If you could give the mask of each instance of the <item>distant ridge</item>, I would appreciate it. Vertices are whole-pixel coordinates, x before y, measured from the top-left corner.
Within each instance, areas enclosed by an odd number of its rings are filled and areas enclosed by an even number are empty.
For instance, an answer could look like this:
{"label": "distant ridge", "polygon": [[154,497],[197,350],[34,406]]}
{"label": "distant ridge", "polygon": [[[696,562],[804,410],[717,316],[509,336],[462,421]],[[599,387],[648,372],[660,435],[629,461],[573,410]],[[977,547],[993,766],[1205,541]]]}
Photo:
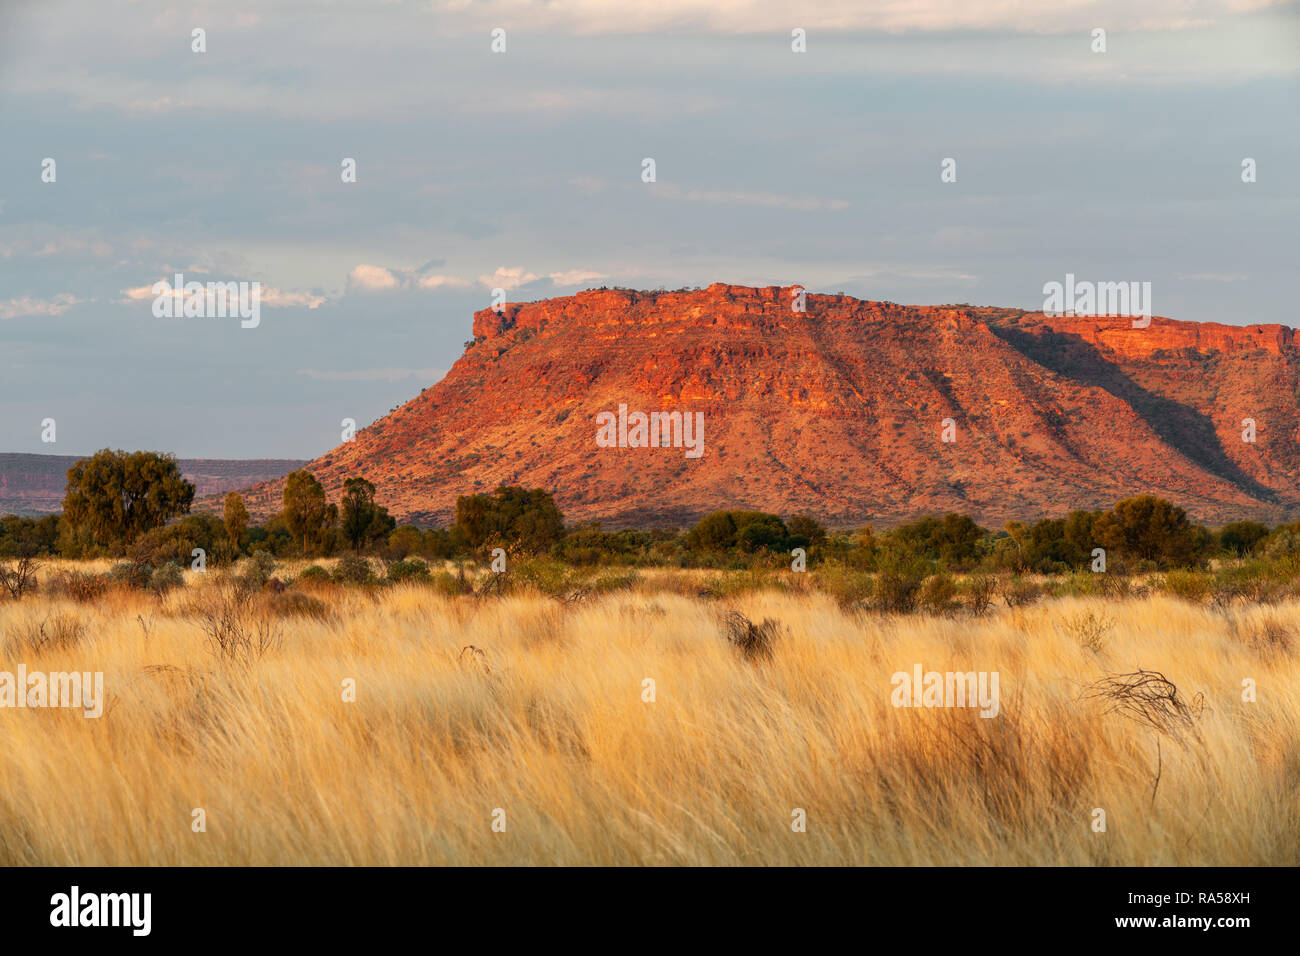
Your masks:
{"label": "distant ridge", "polygon": [[[568,518],[642,527],[685,523],[723,507],[810,513],[835,525],[897,522],[926,512],[961,511],[991,525],[1113,505],[1119,498],[1146,492],[1168,498],[1211,525],[1245,517],[1274,522],[1300,516],[1300,357],[1291,328],[1279,324],[1240,326],[1154,318],[1142,329],[1127,318],[1056,317],[1015,309],[962,306],[918,307],[832,295],[806,295],[806,312],[792,309],[792,287],[753,288],[719,283],[698,291],[661,292],[603,289],[475,313],[473,343],[442,380],[308,466],[336,499],[346,478],[359,474],[376,483],[380,500],[402,521],[446,522],[458,496],[508,483],[551,489]],[[597,416],[626,404],[630,410],[704,413],[704,455],[690,459],[678,448],[597,447]],[[270,481],[248,492],[250,510],[263,517],[280,507],[281,482]],[[955,442],[940,441],[944,419],[951,419]],[[1254,421],[1256,441],[1242,441],[1245,419]]]}
{"label": "distant ridge", "polygon": [[[84,456],[0,453],[0,515],[9,514],[36,516],[61,511],[65,491],[67,470]],[[263,459],[239,460],[209,459],[180,459],[179,464],[185,477],[196,484],[196,498],[217,495],[284,476],[305,463],[299,460]]]}

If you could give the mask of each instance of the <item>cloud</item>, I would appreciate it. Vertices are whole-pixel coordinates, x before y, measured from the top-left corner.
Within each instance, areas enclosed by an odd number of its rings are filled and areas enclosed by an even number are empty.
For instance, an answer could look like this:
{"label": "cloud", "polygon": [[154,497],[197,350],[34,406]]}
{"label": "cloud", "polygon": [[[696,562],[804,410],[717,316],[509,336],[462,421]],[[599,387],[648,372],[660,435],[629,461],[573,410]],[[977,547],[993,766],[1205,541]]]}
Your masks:
{"label": "cloud", "polygon": [[684,192],[671,184],[664,184],[657,192],[668,198],[715,204],[742,205],[790,209],[800,211],[841,211],[850,207],[850,203],[843,200],[830,200],[811,197],[801,197],[771,193],[730,191],[716,191],[692,189]]}
{"label": "cloud", "polygon": [[500,288],[506,290],[510,290],[542,278],[519,267],[507,268],[503,266],[497,268],[495,272],[489,275],[480,275],[477,281],[489,288]]}
{"label": "cloud", "polygon": [[103,258],[114,254],[114,246],[101,238],[90,239],[74,236],[61,236],[53,239],[43,240],[20,239],[0,244],[0,257],[9,258],[18,255],[41,257],[56,255],[75,256],[89,256]]}
{"label": "cloud", "polygon": [[471,285],[469,280],[454,276],[437,274],[431,275],[419,275],[425,270],[442,264],[442,260],[432,260],[415,270],[397,269],[367,264],[358,265],[348,274],[348,291],[367,293],[376,293],[415,289],[430,290],[446,287],[465,288]]}
{"label": "cloud", "polygon": [[41,315],[58,316],[73,306],[86,301],[66,292],[55,296],[51,299],[15,298],[0,302],[0,320],[20,317]]}
{"label": "cloud", "polygon": [[260,305],[271,307],[305,307],[312,310],[317,308],[326,301],[324,296],[308,292],[286,292],[274,287],[263,287],[260,293]]}
{"label": "cloud", "polygon": [[471,285],[470,281],[459,277],[444,275],[433,275],[420,277],[415,285],[422,289],[434,289],[444,287],[466,288]]}
{"label": "cloud", "polygon": [[478,281],[486,287],[510,290],[544,279],[549,279],[554,286],[558,287],[582,285],[597,279],[608,278],[607,274],[583,269],[574,269],[541,275],[530,272],[521,267],[508,267],[501,266],[492,274],[479,276]]}
{"label": "cloud", "polygon": [[574,286],[584,284],[594,280],[608,278],[607,274],[576,269],[565,272],[553,273],[548,276],[555,286]]}
{"label": "cloud", "polygon": [[413,378],[429,381],[440,380],[446,373],[446,369],[426,368],[370,368],[372,369],[341,370],[299,369],[296,374],[320,381],[345,381],[354,382],[377,381],[397,381]]}
{"label": "cloud", "polygon": [[385,267],[366,264],[357,265],[348,275],[348,289],[366,292],[390,291],[400,288],[401,282],[393,272]]}
{"label": "cloud", "polygon": [[[258,301],[261,306],[278,308],[283,307],[305,307],[309,309],[316,309],[326,301],[326,297],[312,292],[295,292],[285,291],[278,288],[259,284]],[[153,300],[161,293],[155,293],[153,284],[121,290],[124,299],[118,300],[125,303],[134,301]],[[160,281],[167,283],[174,301],[182,301],[185,297],[184,288],[170,288],[171,277]],[[204,294],[215,305],[220,301],[215,294],[216,290],[209,290],[205,282]],[[214,280],[213,285],[224,285],[223,280]]]}
{"label": "cloud", "polygon": [[1144,0],[1138,5],[1129,0],[1074,0],[1068,3],[1026,3],[1022,0],[909,0],[905,2],[865,2],[861,0],[822,0],[793,11],[786,0],[624,0],[616,5],[605,0],[505,0],[471,5],[462,0],[435,0],[430,6],[441,22],[450,20],[459,26],[507,25],[514,29],[571,31],[582,34],[631,34],[664,31],[700,31],[723,34],[780,33],[788,37],[793,27],[814,31],[883,31],[888,33],[993,30],[1038,33],[1066,32],[1103,25],[1110,29],[1177,30],[1215,22],[1219,18],[1280,5],[1286,0]]}

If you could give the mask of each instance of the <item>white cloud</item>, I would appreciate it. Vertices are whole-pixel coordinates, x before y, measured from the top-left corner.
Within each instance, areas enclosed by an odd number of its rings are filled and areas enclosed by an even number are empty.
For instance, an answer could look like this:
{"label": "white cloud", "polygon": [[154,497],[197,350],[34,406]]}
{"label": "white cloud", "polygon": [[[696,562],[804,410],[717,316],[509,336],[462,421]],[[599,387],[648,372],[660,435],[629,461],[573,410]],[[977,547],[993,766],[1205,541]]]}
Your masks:
{"label": "white cloud", "polygon": [[573,286],[585,284],[593,280],[607,278],[607,274],[576,269],[564,272],[553,273],[548,276],[555,286]]}
{"label": "white cloud", "polygon": [[271,307],[305,307],[309,309],[315,309],[325,302],[325,297],[309,292],[287,292],[274,287],[263,287],[260,293],[260,305]]}
{"label": "white cloud", "polygon": [[368,293],[416,289],[431,290],[442,288],[467,288],[472,284],[469,280],[456,276],[437,274],[425,276],[418,275],[420,270],[396,269],[375,265],[363,264],[355,267],[348,276],[348,291]]}
{"label": "white cloud", "polygon": [[416,284],[420,289],[434,289],[444,287],[452,287],[463,288],[471,285],[470,281],[459,277],[443,275],[432,275],[419,278]]}
{"label": "white cloud", "polygon": [[20,317],[41,315],[58,316],[73,306],[86,301],[71,294],[63,293],[55,296],[51,299],[38,299],[26,297],[10,299],[6,301],[0,301],[0,320]]}
{"label": "white cloud", "polygon": [[[309,309],[316,309],[326,301],[326,297],[310,292],[297,292],[285,291],[275,287],[261,285],[259,291],[258,304],[267,307],[305,307]],[[152,300],[157,297],[152,284],[120,290],[124,297],[121,302]],[[183,301],[185,297],[184,288],[170,288],[171,276],[161,281],[169,283],[170,292],[174,301]],[[208,290],[205,282],[203,293],[215,303],[220,300]],[[214,280],[217,284],[221,284],[221,280]]]}
{"label": "white cloud", "polygon": [[401,286],[401,282],[393,272],[385,267],[366,264],[359,264],[348,275],[348,288],[364,292],[372,292],[396,290]]}
{"label": "white cloud", "polygon": [[607,278],[607,274],[583,269],[574,269],[541,275],[530,272],[521,267],[508,267],[500,266],[491,275],[479,275],[478,282],[489,288],[500,288],[506,290],[511,290],[542,279],[549,279],[556,287],[581,285],[597,279]]}
{"label": "white cloud", "polygon": [[498,288],[510,290],[541,278],[540,276],[526,271],[521,267],[506,268],[502,266],[497,268],[495,272],[489,275],[480,275],[477,281],[489,288]]}

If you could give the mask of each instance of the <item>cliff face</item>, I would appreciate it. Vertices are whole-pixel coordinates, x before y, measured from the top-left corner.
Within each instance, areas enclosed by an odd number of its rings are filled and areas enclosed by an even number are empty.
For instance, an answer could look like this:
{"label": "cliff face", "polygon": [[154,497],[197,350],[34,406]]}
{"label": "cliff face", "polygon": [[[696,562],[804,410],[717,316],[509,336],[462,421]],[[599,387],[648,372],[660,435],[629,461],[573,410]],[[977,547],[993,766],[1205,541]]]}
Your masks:
{"label": "cliff face", "polygon": [[[1085,319],[989,308],[917,307],[808,294],[804,313],[791,309],[792,289],[714,285],[702,291],[678,293],[602,290],[474,314],[475,343],[442,381],[308,466],[336,497],[346,477],[362,475],[378,484],[380,499],[402,520],[447,521],[458,496],[508,483],[551,489],[568,517],[642,526],[684,523],[721,506],[810,513],[836,524],[890,523],[925,512],[960,510],[992,524],[1108,505],[1136,492],[1166,495],[1210,523],[1241,517],[1276,520],[1300,513],[1300,397],[1292,329],[1277,325],[1241,327],[1154,319],[1147,329],[1132,329],[1130,319]],[[632,412],[703,413],[703,454],[690,458],[681,447],[600,447],[598,414]],[[274,481],[249,492],[250,508],[263,515],[278,507],[282,484]],[[1241,441],[1245,417],[1255,420],[1256,442]]]}

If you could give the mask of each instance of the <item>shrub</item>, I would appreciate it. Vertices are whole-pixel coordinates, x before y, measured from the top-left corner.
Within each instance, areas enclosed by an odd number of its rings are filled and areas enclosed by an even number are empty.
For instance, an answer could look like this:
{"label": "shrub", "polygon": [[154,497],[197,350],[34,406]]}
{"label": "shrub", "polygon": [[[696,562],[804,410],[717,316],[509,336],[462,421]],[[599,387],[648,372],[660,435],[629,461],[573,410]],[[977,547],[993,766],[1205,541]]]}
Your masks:
{"label": "shrub", "polygon": [[813,579],[815,586],[835,599],[843,610],[870,600],[875,593],[875,579],[868,573],[850,568],[840,564],[824,565],[816,571]]}
{"label": "shrub", "polygon": [[149,589],[154,570],[147,564],[136,562],[120,562],[112,567],[108,573],[108,577],[111,582],[118,585],[141,590]]}
{"label": "shrub", "polygon": [[415,581],[426,582],[431,579],[431,573],[427,563],[417,558],[410,558],[392,562],[387,566],[386,575],[388,581],[394,583],[406,581]]}
{"label": "shrub", "polygon": [[919,603],[922,609],[928,613],[936,615],[949,615],[960,606],[956,600],[957,586],[950,574],[938,573],[927,578],[920,592]]}
{"label": "shrub", "polygon": [[1043,589],[1041,585],[1036,582],[1022,578],[1018,575],[1012,575],[1003,579],[999,583],[999,593],[1008,606],[1012,608],[1024,607],[1034,604],[1042,597]]}
{"label": "shrub", "polygon": [[195,602],[193,609],[196,625],[205,635],[210,651],[220,660],[238,664],[248,664],[261,658],[281,642],[281,633],[270,617],[257,611],[254,605],[257,596],[246,586],[225,587],[219,586],[204,589]]}
{"label": "shrub", "polygon": [[25,628],[11,634],[6,644],[7,653],[36,653],[49,649],[65,649],[77,645],[85,635],[86,627],[75,614],[59,614],[49,615],[36,625],[29,625]]}
{"label": "shrub", "polygon": [[151,589],[160,594],[165,594],[175,588],[184,586],[184,574],[182,568],[174,562],[168,562],[154,572],[150,583]]}
{"label": "shrub", "polygon": [[271,554],[263,550],[257,550],[243,565],[239,583],[246,589],[250,591],[261,590],[271,579],[275,570],[275,561]]}
{"label": "shrub", "polygon": [[778,621],[766,618],[757,626],[741,613],[733,610],[727,613],[723,620],[724,633],[729,641],[742,655],[748,661],[755,662],[768,659],[772,656],[774,644],[782,629]]}
{"label": "shrub", "polygon": [[324,620],[330,616],[329,606],[317,597],[299,592],[282,592],[266,596],[266,607],[273,614],[280,617],[297,617]]}
{"label": "shrub", "polygon": [[549,558],[538,558],[529,560],[517,560],[510,571],[503,573],[490,573],[480,587],[481,593],[504,593],[516,587],[529,587],[552,597],[562,597],[569,591],[573,583],[573,574],[569,568],[560,562]]}
{"label": "shrub", "polygon": [[1066,620],[1062,625],[1062,629],[1066,636],[1084,648],[1098,653],[1103,649],[1106,638],[1114,626],[1114,620],[1090,611]]}
{"label": "shrub", "polygon": [[106,591],[109,583],[106,577],[91,573],[72,571],[60,571],[53,575],[47,583],[46,588],[51,595],[66,597],[76,602],[87,603],[100,599]]}
{"label": "shrub", "polygon": [[327,569],[319,565],[313,564],[304,569],[299,575],[295,582],[303,584],[316,584],[325,583],[330,581],[330,574]]}
{"label": "shrub", "polygon": [[472,584],[461,568],[456,575],[446,571],[441,572],[432,578],[432,583],[439,593],[448,596],[454,596],[472,594],[474,589]]}
{"label": "shrub", "polygon": [[876,582],[874,604],[880,610],[892,613],[908,613],[915,610],[926,574],[926,563],[920,559],[904,559],[887,552],[880,562],[882,566]]}
{"label": "shrub", "polygon": [[332,574],[333,580],[339,583],[360,585],[370,583],[375,577],[370,563],[366,558],[356,555],[346,555],[340,558]]}
{"label": "shrub", "polygon": [[1161,589],[1174,597],[1194,603],[1200,603],[1211,593],[1214,583],[1213,576],[1196,571],[1174,570],[1165,574],[1160,582]]}
{"label": "shrub", "polygon": [[36,572],[40,565],[29,555],[24,555],[11,565],[8,560],[0,561],[0,589],[16,600],[21,598],[25,594],[37,590]]}
{"label": "shrub", "polygon": [[1221,569],[1216,575],[1212,589],[1213,600],[1216,605],[1223,606],[1230,604],[1238,597],[1257,603],[1273,603],[1289,596],[1293,590],[1291,583],[1284,575],[1281,569],[1260,561],[1250,561],[1240,566]]}
{"label": "shrub", "polygon": [[997,583],[996,579],[989,575],[981,574],[975,574],[965,581],[961,590],[962,597],[968,610],[974,615],[979,616],[985,614],[991,606]]}

